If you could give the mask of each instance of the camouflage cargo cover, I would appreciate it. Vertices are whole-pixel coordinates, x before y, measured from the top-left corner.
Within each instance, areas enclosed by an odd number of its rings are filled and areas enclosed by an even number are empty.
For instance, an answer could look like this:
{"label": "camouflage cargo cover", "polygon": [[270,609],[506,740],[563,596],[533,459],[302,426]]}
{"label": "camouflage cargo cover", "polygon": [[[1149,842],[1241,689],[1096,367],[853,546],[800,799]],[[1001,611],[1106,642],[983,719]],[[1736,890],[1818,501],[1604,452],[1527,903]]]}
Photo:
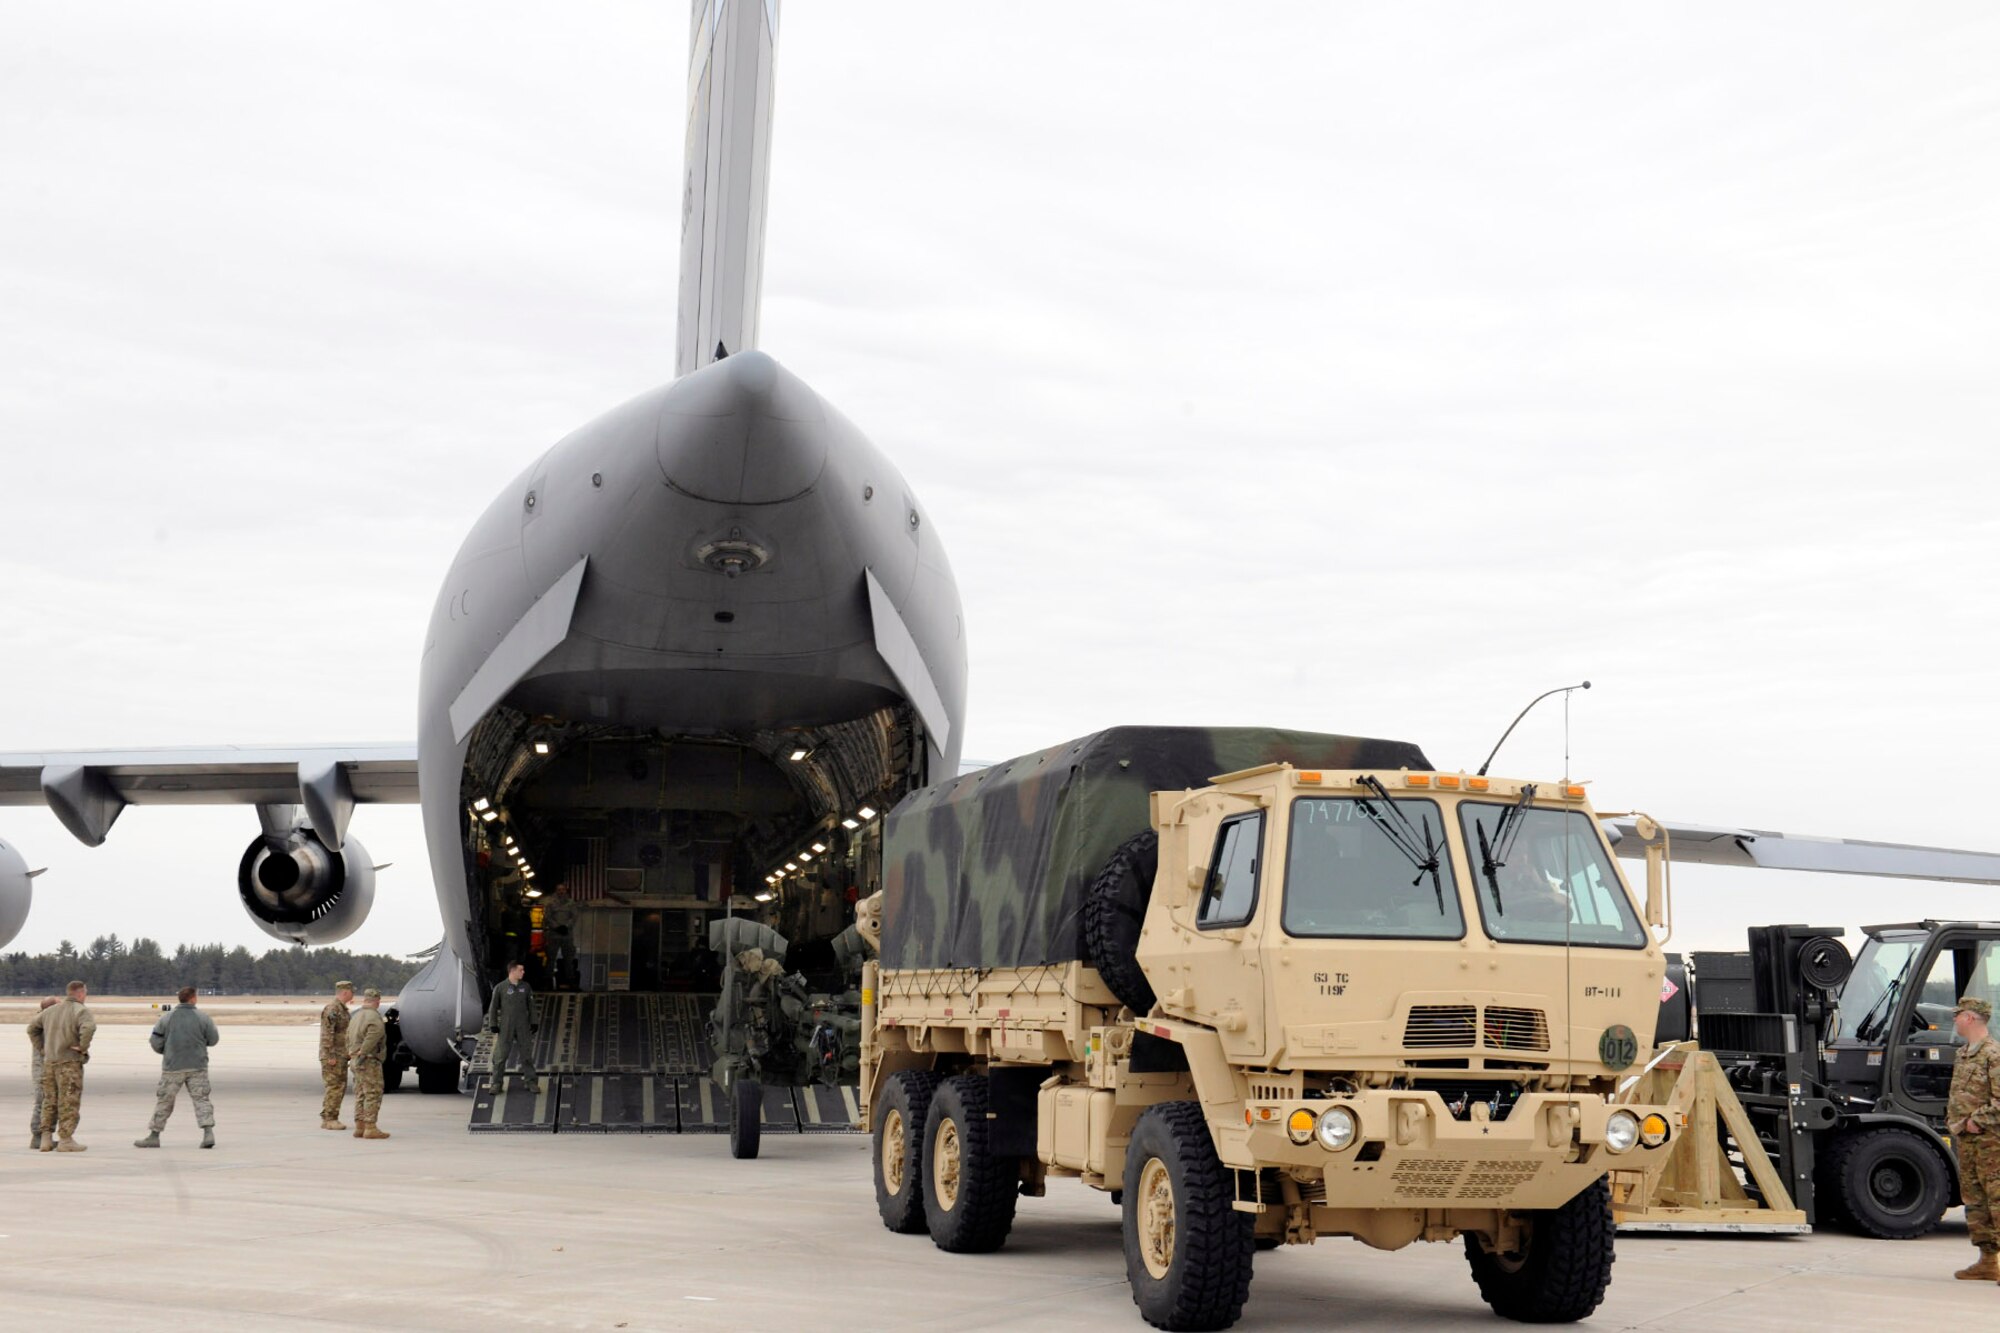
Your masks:
{"label": "camouflage cargo cover", "polygon": [[1081,908],[1084,891],[1122,843],[1149,827],[1149,793],[1203,785],[1213,776],[1276,762],[1331,769],[1430,769],[1420,749],[1405,742],[1266,728],[1135,727],[1109,729],[913,793],[891,810],[885,821],[882,965],[887,969],[1029,967],[1083,959]]}

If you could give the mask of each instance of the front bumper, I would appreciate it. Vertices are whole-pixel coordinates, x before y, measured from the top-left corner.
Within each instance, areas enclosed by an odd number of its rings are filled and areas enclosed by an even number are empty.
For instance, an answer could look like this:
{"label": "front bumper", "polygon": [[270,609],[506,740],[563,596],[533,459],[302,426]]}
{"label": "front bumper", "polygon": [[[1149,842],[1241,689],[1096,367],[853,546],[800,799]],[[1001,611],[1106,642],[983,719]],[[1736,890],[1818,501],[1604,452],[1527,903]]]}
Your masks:
{"label": "front bumper", "polygon": [[[1524,1093],[1502,1119],[1481,1118],[1478,1103],[1464,1119],[1455,1118],[1438,1092],[1370,1090],[1329,1100],[1252,1101],[1245,1104],[1241,1146],[1248,1160],[1290,1174],[1307,1202],[1333,1208],[1503,1208],[1511,1210],[1557,1208],[1611,1170],[1640,1170],[1671,1151],[1675,1126],[1662,1107],[1613,1105],[1600,1096],[1560,1093]],[[1303,1110],[1316,1117],[1336,1105],[1352,1112],[1359,1126],[1351,1142],[1338,1151],[1327,1149],[1316,1136],[1298,1144],[1286,1128],[1294,1112]],[[1650,1148],[1641,1143],[1615,1154],[1606,1140],[1606,1123],[1620,1110],[1642,1119],[1658,1113],[1669,1127],[1665,1140]]]}

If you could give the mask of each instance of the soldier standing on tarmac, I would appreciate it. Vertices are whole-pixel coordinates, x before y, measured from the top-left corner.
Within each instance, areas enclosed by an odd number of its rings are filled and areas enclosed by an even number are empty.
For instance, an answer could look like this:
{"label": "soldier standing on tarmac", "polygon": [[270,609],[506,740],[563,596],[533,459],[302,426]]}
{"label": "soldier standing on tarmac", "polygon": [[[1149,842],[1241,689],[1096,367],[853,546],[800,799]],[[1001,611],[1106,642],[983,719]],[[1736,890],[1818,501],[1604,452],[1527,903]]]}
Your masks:
{"label": "soldier standing on tarmac", "polygon": [[94,1017],[86,1005],[87,985],[78,979],[67,984],[65,997],[55,1006],[37,1015],[43,1036],[43,1089],[42,1151],[81,1152],[86,1147],[74,1141],[73,1134],[79,1120],[84,1066],[96,1027]]}
{"label": "soldier standing on tarmac", "polygon": [[1976,1263],[1954,1274],[1958,1279],[2000,1281],[2000,1231],[1995,1230],[1994,1207],[2000,1204],[2000,1046],[1988,1032],[1993,1006],[1983,998],[1961,997],[1957,1003],[1953,1028],[1967,1043],[1957,1052],[1946,1112],[1947,1129],[1953,1136],[1958,1158],[1961,1196],[1966,1212],[1969,1236],[1981,1253]]}
{"label": "soldier standing on tarmac", "polygon": [[214,1116],[208,1076],[208,1049],[220,1040],[215,1023],[196,1008],[196,987],[184,986],[178,993],[178,1005],[159,1020],[148,1039],[154,1050],[163,1056],[162,1075],[156,1091],[156,1104],[147,1135],[133,1144],[138,1148],[159,1148],[160,1134],[172,1112],[181,1087],[187,1088],[203,1135],[200,1148],[214,1148]]}
{"label": "soldier standing on tarmac", "polygon": [[339,1118],[347,1081],[347,1033],[350,1020],[349,1007],[355,997],[352,981],[336,981],[336,998],[323,1008],[320,1018],[319,1057],[324,1086],[321,1128],[325,1130],[344,1130],[348,1128]]}
{"label": "soldier standing on tarmac", "polygon": [[391,1135],[378,1129],[376,1123],[383,1093],[383,1062],[387,1046],[386,1025],[379,1013],[381,994],[377,988],[370,987],[363,991],[362,1007],[353,1014],[346,1035],[347,1050],[354,1069],[355,1093],[355,1116],[354,1137],[366,1139],[387,1139]]}
{"label": "soldier standing on tarmac", "polygon": [[485,1027],[496,1032],[490,1064],[495,1092],[503,1088],[510,1061],[517,1055],[526,1075],[526,1089],[531,1092],[541,1091],[533,1061],[533,992],[524,979],[525,965],[514,960],[508,964],[507,979],[495,987],[484,1022]]}
{"label": "soldier standing on tarmac", "polygon": [[42,997],[37,1015],[28,1023],[26,1030],[31,1046],[31,1082],[34,1092],[34,1098],[31,1117],[31,1150],[40,1150],[42,1139],[42,1119],[44,1102],[42,1077],[44,1065],[43,1040],[41,1021],[42,1014],[59,1002],[55,997]]}

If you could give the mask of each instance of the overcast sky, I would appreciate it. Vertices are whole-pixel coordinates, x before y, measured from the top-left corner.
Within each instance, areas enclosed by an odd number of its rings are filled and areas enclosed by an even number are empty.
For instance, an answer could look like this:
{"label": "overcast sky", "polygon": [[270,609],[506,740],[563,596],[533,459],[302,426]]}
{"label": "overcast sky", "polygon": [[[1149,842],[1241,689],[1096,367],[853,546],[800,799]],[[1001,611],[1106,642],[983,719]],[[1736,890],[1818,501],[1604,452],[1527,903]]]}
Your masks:
{"label": "overcast sky", "polygon": [[[967,755],[997,759],[1117,723],[1259,723],[1413,739],[1443,768],[1473,767],[1532,694],[1587,675],[1570,713],[1569,764],[1602,805],[1693,821],[2000,850],[1986,765],[2000,735],[1996,425],[2000,418],[2000,13],[1986,5],[1703,7],[792,3],[780,31],[763,345],[874,437],[920,493],[960,578],[972,655]],[[564,432],[671,376],[687,6],[344,3],[9,5],[0,25],[0,749],[410,739],[422,628],[456,544],[501,484]],[[233,892],[251,811],[131,808],[102,849],[84,850],[42,809],[0,811],[0,831],[48,871],[17,949],[117,933],[265,946]],[[1739,948],[1744,924],[2000,914],[1994,891],[1694,869],[1678,877],[1680,945]],[[441,934],[415,809],[364,808],[353,829],[388,870],[356,948],[414,951]],[[1553,700],[1515,734],[1495,771],[1550,778],[1564,770],[1563,710]]]}

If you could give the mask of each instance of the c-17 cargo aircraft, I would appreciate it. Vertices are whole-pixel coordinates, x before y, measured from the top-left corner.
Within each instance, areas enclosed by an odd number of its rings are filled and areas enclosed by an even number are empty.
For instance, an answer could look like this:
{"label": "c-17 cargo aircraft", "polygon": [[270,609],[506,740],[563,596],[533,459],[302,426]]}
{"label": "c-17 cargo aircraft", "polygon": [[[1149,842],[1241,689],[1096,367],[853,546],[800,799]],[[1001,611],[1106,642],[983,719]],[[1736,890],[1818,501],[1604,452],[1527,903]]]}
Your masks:
{"label": "c-17 cargo aircraft", "polygon": [[[81,842],[100,845],[127,804],[244,803],[262,820],[237,869],[242,906],[269,935],[305,945],[338,941],[362,924],[373,896],[375,867],[349,827],[358,804],[419,802],[445,934],[441,949],[400,998],[400,1029],[426,1090],[453,1090],[488,989],[508,960],[535,952],[538,912],[561,883],[578,905],[573,982],[582,992],[631,996],[715,990],[709,920],[751,907],[797,944],[828,940],[851,920],[850,900],[866,893],[878,815],[908,791],[957,772],[966,694],[966,651],[959,594],[935,526],[894,463],[810,387],[757,347],[778,5],[702,0],[693,5],[676,379],[575,430],[525,466],[476,521],[443,579],[423,645],[415,744],[0,754],[0,805],[45,803]],[[573,1043],[673,1045],[686,1030],[642,1003],[622,1018],[569,1014]],[[0,945],[18,932],[30,904],[27,861],[0,843]],[[648,1064],[644,1050],[597,1060],[614,1068]]]}
{"label": "c-17 cargo aircraft", "polygon": [[[691,998],[716,987],[708,926],[736,913],[774,924],[804,958],[837,937],[879,877],[878,815],[907,792],[958,773],[968,664],[959,596],[937,532],[895,466],[822,398],[757,347],[777,4],[696,0],[692,26],[676,379],[565,436],[503,488],[466,537],[439,590],[419,667],[419,733],[413,744],[0,753],[0,805],[46,804],[79,841],[101,845],[126,805],[233,803],[254,807],[261,825],[237,865],[243,908],[272,937],[301,944],[331,943],[353,933],[372,903],[375,867],[350,827],[357,805],[420,803],[445,940],[399,1000],[400,1031],[425,1090],[458,1091],[489,989],[511,957],[554,954],[537,921],[558,884],[580,905],[566,993],[556,996],[549,1039],[580,1076],[629,1075],[640,1084],[615,1089],[574,1087],[521,1113],[532,1124],[674,1123],[674,1098],[703,1097]],[[2000,857],[1810,839],[1815,869],[2000,883]],[[1775,834],[1668,827],[1674,859],[1759,861],[1805,844]],[[29,861],[0,842],[0,946],[17,934],[31,905]],[[1638,826],[1615,826],[1620,854],[1644,855]],[[706,1102],[678,1112],[681,1127],[716,1118]]]}

